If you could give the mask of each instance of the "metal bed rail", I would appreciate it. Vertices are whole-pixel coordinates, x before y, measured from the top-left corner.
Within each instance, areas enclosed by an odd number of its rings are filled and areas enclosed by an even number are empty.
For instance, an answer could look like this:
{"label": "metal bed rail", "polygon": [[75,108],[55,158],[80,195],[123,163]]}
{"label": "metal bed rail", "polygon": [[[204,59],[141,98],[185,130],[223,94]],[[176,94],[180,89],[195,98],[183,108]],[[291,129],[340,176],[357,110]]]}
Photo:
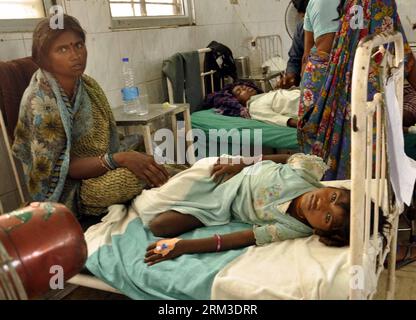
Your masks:
{"label": "metal bed rail", "polygon": [[[206,77],[210,77],[211,85],[212,90],[214,87],[214,74],[217,72],[214,70],[210,70],[206,72],[203,71],[203,66],[202,61],[200,58],[201,63],[200,64],[200,72],[202,88],[202,92],[201,93],[203,97],[207,94],[205,85],[205,81],[204,81]],[[169,103],[174,104],[175,102],[173,91],[173,85],[170,79],[166,77],[168,92]],[[209,48],[201,48],[203,49],[198,49],[197,51],[200,55],[200,56],[204,54],[213,51]],[[184,103],[186,103],[186,99],[185,92],[183,94],[183,99]]]}
{"label": "metal bed rail", "polygon": [[274,57],[278,56],[283,57],[283,44],[280,35],[274,34],[275,35],[270,35],[258,36],[253,39],[259,47],[261,52],[262,57],[262,61],[263,63],[268,60]]}
{"label": "metal bed rail", "polygon": [[[394,296],[395,284],[395,268],[398,221],[399,216],[403,211],[403,207],[388,201],[388,218],[391,223],[390,231],[386,236],[387,244],[381,247],[377,242],[379,238],[370,234],[378,235],[378,210],[371,211],[371,195],[375,195],[375,209],[381,208],[387,197],[389,188],[388,173],[388,166],[386,145],[387,141],[386,134],[385,107],[381,93],[376,94],[373,101],[368,102],[368,79],[370,63],[374,49],[389,44],[394,43],[395,48],[394,65],[402,71],[402,65],[404,57],[403,40],[401,33],[386,33],[368,37],[362,40],[357,49],[354,64],[352,86],[352,128],[351,157],[351,209],[350,262],[351,267],[365,268],[364,263],[364,257],[370,255],[372,250],[379,247],[378,257],[370,267],[378,279],[383,269],[383,264],[389,253],[387,298],[391,300]],[[363,286],[350,286],[350,299],[363,299],[372,298],[375,292],[367,296],[368,289]],[[403,80],[404,72],[398,72],[398,79],[395,87],[401,114],[403,105]],[[374,229],[370,230],[371,219],[374,219]],[[374,149],[374,134],[376,138],[376,145]],[[352,277],[358,275],[352,273]]]}
{"label": "metal bed rail", "polygon": [[[278,56],[281,57],[283,56],[283,46],[281,36],[276,34],[270,35],[258,36],[252,39],[252,41],[255,41],[257,46],[259,46],[262,57],[262,63],[263,63],[271,58]],[[214,85],[214,75],[216,72],[216,70],[210,70],[204,73],[203,66],[203,60],[201,58],[204,54],[213,51],[209,48],[202,48],[197,50],[200,55],[200,71],[202,88],[202,96],[205,97],[209,93],[213,92],[206,92],[205,81],[206,77],[210,77],[211,87],[213,91]],[[175,103],[174,99],[173,90],[173,85],[170,79],[166,78],[168,91],[168,97],[171,104]],[[185,104],[186,102],[185,92],[183,97]],[[221,87],[223,87],[225,83],[221,83]]]}

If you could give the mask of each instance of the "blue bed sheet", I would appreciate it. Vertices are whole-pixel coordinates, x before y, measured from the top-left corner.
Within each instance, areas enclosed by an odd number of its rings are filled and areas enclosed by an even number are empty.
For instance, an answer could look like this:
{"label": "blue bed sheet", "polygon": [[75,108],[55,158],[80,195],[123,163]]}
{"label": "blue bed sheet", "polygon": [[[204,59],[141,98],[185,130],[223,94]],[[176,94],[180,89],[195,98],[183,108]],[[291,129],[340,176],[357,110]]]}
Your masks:
{"label": "blue bed sheet", "polygon": [[[247,146],[256,144],[270,149],[281,150],[290,150],[296,152],[300,149],[297,142],[297,132],[296,128],[274,125],[251,119],[246,119],[239,117],[224,116],[216,113],[213,109],[194,112],[192,115],[192,128],[200,130],[204,133],[206,139],[199,139],[194,145],[201,150],[205,150],[207,156],[218,156],[225,153],[233,155],[240,154],[237,147],[243,144],[241,131],[245,130],[249,137]],[[229,133],[234,133],[238,138],[233,142],[232,137],[223,136],[219,138],[209,133],[211,129],[222,130]],[[255,139],[254,131],[261,129],[261,143]],[[223,149],[220,151],[221,146]]]}
{"label": "blue bed sheet", "polygon": [[[149,267],[143,261],[145,252],[148,245],[157,240],[148,229],[144,228],[139,218],[130,221],[124,234],[113,236],[111,244],[102,246],[88,258],[86,266],[93,274],[132,299],[151,299],[206,300],[211,298],[211,288],[216,274],[224,267],[244,252],[247,248],[216,253],[184,255],[173,260],[165,261]],[[217,233],[223,234],[251,228],[253,226],[241,223],[233,222],[225,226],[207,227],[199,228],[180,237],[184,239],[210,237]]]}

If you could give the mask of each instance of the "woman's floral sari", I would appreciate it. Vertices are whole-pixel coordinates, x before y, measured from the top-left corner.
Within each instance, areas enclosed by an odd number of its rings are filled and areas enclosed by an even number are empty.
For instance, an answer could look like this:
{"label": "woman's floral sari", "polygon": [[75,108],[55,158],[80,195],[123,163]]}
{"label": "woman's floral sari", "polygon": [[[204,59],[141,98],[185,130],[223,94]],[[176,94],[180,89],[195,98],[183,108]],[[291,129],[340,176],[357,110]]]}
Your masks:
{"label": "woman's floral sari", "polygon": [[[351,27],[354,16],[346,13],[341,17],[339,30],[336,35],[333,47],[330,55],[317,51],[315,47],[311,52],[303,76],[301,87],[301,94],[299,110],[298,139],[302,152],[318,155],[326,161],[330,168],[325,175],[324,180],[341,180],[350,178],[350,165],[351,135],[350,130],[351,108],[351,86],[353,65],[356,49],[360,40],[368,35],[397,30],[402,32],[405,41],[406,71],[409,71],[414,60],[409,58],[412,52],[405,37],[397,11],[395,0],[347,0],[343,12],[353,12],[352,7],[358,5],[363,8],[364,18],[364,28],[360,29]],[[378,91],[379,83],[379,74],[377,65],[373,63],[370,69],[369,80],[369,99]]]}

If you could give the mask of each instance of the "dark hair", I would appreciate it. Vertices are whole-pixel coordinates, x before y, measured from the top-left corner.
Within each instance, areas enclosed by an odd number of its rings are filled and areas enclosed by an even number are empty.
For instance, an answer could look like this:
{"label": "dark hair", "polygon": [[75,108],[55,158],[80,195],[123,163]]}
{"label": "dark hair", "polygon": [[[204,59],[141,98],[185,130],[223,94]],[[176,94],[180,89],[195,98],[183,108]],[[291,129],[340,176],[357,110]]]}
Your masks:
{"label": "dark hair", "polygon": [[232,93],[235,87],[244,85],[254,89],[255,91],[256,89],[257,94],[259,94],[263,93],[262,89],[259,88],[254,82],[245,80],[238,80],[230,84],[226,85],[223,89],[224,92],[231,92],[229,93],[233,95],[233,93]]}
{"label": "dark hair", "polygon": [[[339,247],[345,246],[349,244],[350,232],[350,201],[347,203],[342,202],[338,205],[345,211],[345,216],[343,217],[342,224],[336,228],[329,231],[326,231],[315,229],[315,234],[319,236],[319,240],[323,243],[328,246]],[[341,188],[337,188],[343,190],[348,193],[349,199],[351,199],[351,191],[347,189]]]}
{"label": "dark hair", "polygon": [[35,61],[40,68],[48,70],[48,54],[51,46],[56,39],[64,32],[71,31],[75,33],[81,37],[85,43],[86,37],[86,33],[82,28],[78,20],[71,16],[64,14],[63,24],[64,28],[62,29],[54,29],[50,27],[50,17],[45,18],[40,21],[36,27],[33,34],[32,55],[33,60]]}
{"label": "dark hair", "polygon": [[[315,234],[319,236],[321,242],[328,246],[341,247],[349,245],[350,235],[350,203],[342,203],[338,204],[347,212],[347,214],[343,221],[342,225],[339,227],[330,231],[315,230]],[[378,223],[378,232],[382,234],[385,241],[386,240],[385,231],[392,226],[380,207],[377,207],[377,213],[379,218]],[[375,204],[371,201],[371,211],[370,230],[370,234],[372,234],[374,228]],[[348,190],[349,194],[351,192]]]}
{"label": "dark hair", "polygon": [[337,18],[332,21],[335,21],[340,20],[343,15],[343,11],[346,0],[340,0],[340,3],[337,8],[337,11],[339,15],[338,18]]}
{"label": "dark hair", "polygon": [[292,0],[292,2],[293,6],[297,9],[298,13],[306,13],[306,9],[308,5],[309,1],[310,0]]}

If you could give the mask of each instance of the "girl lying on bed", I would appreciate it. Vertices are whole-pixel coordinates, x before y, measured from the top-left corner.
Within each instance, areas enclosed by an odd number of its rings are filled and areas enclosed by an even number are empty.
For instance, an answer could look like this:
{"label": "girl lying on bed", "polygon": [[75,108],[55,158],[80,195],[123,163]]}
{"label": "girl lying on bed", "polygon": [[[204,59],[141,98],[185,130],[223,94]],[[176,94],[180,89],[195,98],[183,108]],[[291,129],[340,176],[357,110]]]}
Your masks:
{"label": "girl lying on bed", "polygon": [[238,81],[224,87],[223,90],[208,95],[204,103],[205,107],[214,108],[217,113],[227,116],[237,116],[279,125],[293,127],[297,127],[297,117],[300,94],[300,90],[296,88],[288,90],[279,89],[264,93],[252,83],[248,81]]}
{"label": "girl lying on bed", "polygon": [[222,251],[254,245],[263,245],[271,242],[310,236],[314,233],[320,236],[321,242],[333,246],[343,246],[349,243],[349,219],[350,191],[343,189],[325,187],[319,182],[327,167],[321,159],[315,156],[300,154],[290,156],[286,155],[278,155],[264,156],[262,160],[250,166],[245,165],[249,159],[245,158],[208,158],[200,160],[189,169],[172,178],[162,187],[145,191],[133,201],[133,207],[138,213],[144,225],[148,227],[155,236],[171,238],[202,226],[222,225],[234,220],[253,225],[253,229],[204,239],[182,240],[177,238],[160,241],[149,246],[144,261],[150,265],[168,259],[173,259],[183,254]]}

